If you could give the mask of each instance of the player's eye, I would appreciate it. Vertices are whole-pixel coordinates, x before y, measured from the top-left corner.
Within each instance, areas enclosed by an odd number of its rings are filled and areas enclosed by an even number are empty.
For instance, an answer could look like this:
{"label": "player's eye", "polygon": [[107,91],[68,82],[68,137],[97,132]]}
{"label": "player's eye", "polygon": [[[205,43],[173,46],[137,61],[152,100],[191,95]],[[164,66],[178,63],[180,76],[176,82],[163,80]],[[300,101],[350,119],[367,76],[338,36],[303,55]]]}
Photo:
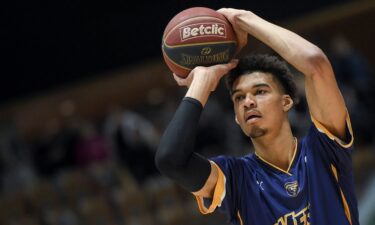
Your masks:
{"label": "player's eye", "polygon": [[254,94],[258,95],[262,95],[267,93],[267,91],[263,89],[259,89],[255,91],[257,92]]}
{"label": "player's eye", "polygon": [[245,95],[239,94],[235,96],[234,95],[234,100],[235,102],[239,102],[243,100],[244,98],[245,100]]}

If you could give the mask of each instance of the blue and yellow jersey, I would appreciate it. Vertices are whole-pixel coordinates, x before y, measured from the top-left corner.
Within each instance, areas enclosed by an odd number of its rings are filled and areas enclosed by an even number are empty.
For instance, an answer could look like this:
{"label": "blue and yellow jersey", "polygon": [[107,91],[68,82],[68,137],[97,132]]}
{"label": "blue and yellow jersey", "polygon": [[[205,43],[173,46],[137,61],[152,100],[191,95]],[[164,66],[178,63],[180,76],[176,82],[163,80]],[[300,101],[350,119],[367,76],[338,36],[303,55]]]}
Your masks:
{"label": "blue and yellow jersey", "polygon": [[358,214],[353,181],[351,157],[353,140],[352,130],[349,118],[347,118],[347,131],[348,141],[345,143],[333,135],[318,121],[312,118],[312,124],[306,136],[299,140],[294,152],[294,156],[289,168],[285,170],[273,165],[254,153],[241,157],[218,156],[211,159],[211,163],[218,168],[219,174],[213,199],[203,199],[196,196],[200,211],[204,214],[211,213],[217,208],[227,214],[231,223],[237,225],[304,225],[308,224],[315,225],[358,225]]}

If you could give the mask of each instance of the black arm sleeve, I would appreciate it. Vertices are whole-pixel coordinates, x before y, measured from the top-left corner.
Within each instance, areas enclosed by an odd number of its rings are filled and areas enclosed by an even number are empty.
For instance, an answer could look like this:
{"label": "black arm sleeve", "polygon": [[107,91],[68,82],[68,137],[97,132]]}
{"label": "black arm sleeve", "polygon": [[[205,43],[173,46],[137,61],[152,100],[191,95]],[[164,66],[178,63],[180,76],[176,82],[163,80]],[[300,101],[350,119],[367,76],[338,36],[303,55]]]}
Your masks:
{"label": "black arm sleeve", "polygon": [[189,191],[194,192],[200,190],[204,185],[211,171],[211,166],[208,160],[198,154],[193,152],[199,119],[203,109],[201,103],[196,99],[185,97],[180,104],[172,120],[169,124],[162,137],[156,153],[155,160],[156,165],[160,172],[165,175],[174,180],[183,187]]}

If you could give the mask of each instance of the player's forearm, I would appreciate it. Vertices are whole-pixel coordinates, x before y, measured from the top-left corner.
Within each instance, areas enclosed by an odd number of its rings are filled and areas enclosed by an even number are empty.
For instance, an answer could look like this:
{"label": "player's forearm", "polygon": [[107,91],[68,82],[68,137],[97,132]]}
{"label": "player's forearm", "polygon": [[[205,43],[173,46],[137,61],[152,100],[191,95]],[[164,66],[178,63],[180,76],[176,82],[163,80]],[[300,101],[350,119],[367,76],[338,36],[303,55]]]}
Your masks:
{"label": "player's forearm", "polygon": [[185,97],[189,97],[198,100],[204,107],[207,102],[211,92],[211,88],[209,82],[204,79],[204,77],[200,78],[193,79],[193,80],[185,96]]}
{"label": "player's forearm", "polygon": [[282,57],[305,75],[311,75],[318,72],[321,62],[326,62],[326,58],[322,51],[316,46],[295,33],[286,29],[271,23],[263,19],[251,12],[244,11],[236,17],[236,21],[241,28],[273,49]]}
{"label": "player's forearm", "polygon": [[194,99],[188,98],[184,98],[184,99],[179,106],[172,120],[163,135],[161,140],[155,157],[156,165],[160,172],[174,180],[188,190],[193,192],[201,189],[205,183],[210,173],[210,164],[208,160],[194,153],[194,144],[196,136],[199,119],[203,108],[201,104]]}

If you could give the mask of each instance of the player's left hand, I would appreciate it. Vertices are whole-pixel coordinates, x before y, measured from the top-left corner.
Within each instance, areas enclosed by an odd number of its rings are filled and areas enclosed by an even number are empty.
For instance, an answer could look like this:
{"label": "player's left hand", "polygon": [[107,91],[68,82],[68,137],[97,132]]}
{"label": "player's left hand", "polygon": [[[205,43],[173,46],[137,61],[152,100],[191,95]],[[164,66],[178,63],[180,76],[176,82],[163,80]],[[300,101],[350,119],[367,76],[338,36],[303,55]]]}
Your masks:
{"label": "player's left hand", "polygon": [[248,33],[244,30],[242,29],[238,23],[239,17],[244,14],[248,13],[248,11],[235,9],[229,8],[222,8],[216,11],[224,15],[232,25],[237,37],[238,45],[236,53],[237,55],[243,47],[247,45],[248,37]]}

